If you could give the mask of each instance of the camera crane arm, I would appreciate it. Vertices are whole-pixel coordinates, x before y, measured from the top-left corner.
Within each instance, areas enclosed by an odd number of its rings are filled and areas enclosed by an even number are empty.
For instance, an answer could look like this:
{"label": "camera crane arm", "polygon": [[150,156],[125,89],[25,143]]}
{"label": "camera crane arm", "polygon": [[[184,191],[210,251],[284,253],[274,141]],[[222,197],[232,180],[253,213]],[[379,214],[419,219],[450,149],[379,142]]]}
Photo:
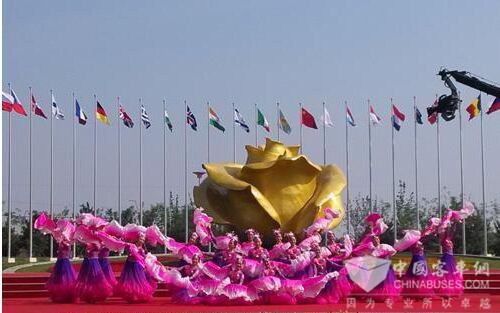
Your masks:
{"label": "camera crane arm", "polygon": [[426,109],[429,116],[440,113],[444,120],[449,121],[454,119],[456,110],[458,109],[458,105],[461,101],[457,90],[451,79],[452,76],[456,81],[472,88],[486,93],[496,97],[500,97],[500,87],[494,85],[478,78],[466,71],[449,71],[446,69],[442,69],[438,74],[444,82],[446,87],[451,90],[451,95],[441,95],[436,104]]}

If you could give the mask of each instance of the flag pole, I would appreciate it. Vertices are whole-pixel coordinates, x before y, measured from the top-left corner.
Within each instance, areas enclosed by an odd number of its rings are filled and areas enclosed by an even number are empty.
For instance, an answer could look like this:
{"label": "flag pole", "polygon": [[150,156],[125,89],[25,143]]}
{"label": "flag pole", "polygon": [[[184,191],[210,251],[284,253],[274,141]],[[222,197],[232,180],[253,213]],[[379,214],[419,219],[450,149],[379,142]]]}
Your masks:
{"label": "flag pole", "polygon": [[280,140],[280,119],[279,106],[279,102],[277,102],[277,138],[279,142]]}
{"label": "flag pole", "polygon": [[255,145],[257,148],[258,144],[258,116],[257,105],[255,102],[254,106],[255,110],[254,114],[255,112]]}
{"label": "flag pole", "polygon": [[[76,183],[76,169],[75,165],[76,153],[76,134],[75,117],[73,114],[72,133],[73,137],[72,158],[72,180],[73,178],[72,185],[72,218],[74,222],[76,218]],[[76,241],[75,243],[74,241],[72,254],[74,260],[76,257]],[[73,91],[72,96],[72,105],[74,109],[75,107],[75,94]]]}
{"label": "flag pole", "polygon": [[[166,176],[167,172],[166,165],[167,167],[166,160],[166,130],[167,126],[164,119],[163,124],[163,177],[163,192],[164,214],[164,235],[166,238],[168,229],[167,227],[168,213],[167,209],[166,192]],[[164,112],[163,113],[164,117],[163,117],[165,120],[166,105],[166,101],[164,98],[163,103],[163,108]],[[165,255],[167,252],[167,248],[165,245],[165,251],[164,249]]]}
{"label": "flag pole", "polygon": [[[348,123],[346,119],[345,124],[345,133],[346,155],[346,177],[347,181],[346,188],[346,200],[347,222],[347,233],[351,235],[350,229],[351,231],[351,219],[349,191],[349,185],[350,181],[349,174],[349,152],[348,131]],[[346,116],[347,114],[347,101],[345,101],[345,106]]]}
{"label": "flag pole", "polygon": [[184,135],[184,185],[185,207],[185,241],[187,244],[189,236],[188,234],[189,232],[188,217],[188,207],[187,186],[187,101],[185,100],[184,99],[185,111]]}
{"label": "flag pole", "polygon": [[483,128],[483,111],[481,107],[480,109],[480,113],[481,139],[481,162],[482,184],[482,201],[483,221],[483,225],[484,247],[484,253],[485,257],[488,253],[487,232],[487,220],[486,213],[485,190],[485,184],[484,155],[484,151]]}
{"label": "flag pole", "polygon": [[417,230],[421,230],[420,221],[420,212],[418,194],[418,160],[417,139],[417,117],[416,113],[417,111],[416,100],[416,96],[413,97],[414,111],[414,151],[415,173],[415,200],[416,214],[417,226]]}
{"label": "flag pole", "polygon": [[233,121],[232,125],[233,135],[233,163],[237,162],[236,161],[236,151],[235,153],[236,148],[235,145],[236,147],[235,141],[236,143],[235,137],[236,139],[235,126],[235,122],[234,118],[235,110],[234,101],[232,104]]}
{"label": "flag pole", "polygon": [[141,227],[143,224],[143,214],[142,193],[142,124],[142,100],[143,99],[139,98],[139,102],[141,121],[139,124],[139,133],[140,131],[139,138],[139,189],[139,220]]}
{"label": "flag pole", "polygon": [[439,217],[440,219],[442,215],[441,208],[441,181],[440,160],[440,144],[439,123],[440,125],[439,115],[436,115],[436,125],[437,145],[437,174],[438,194],[438,200],[437,198],[438,206],[438,211]]}
{"label": "flag pole", "polygon": [[210,161],[210,108],[208,100],[207,103],[207,113],[206,111],[207,117],[207,163],[211,162]]}
{"label": "flag pole", "polygon": [[326,124],[325,126],[326,122],[325,106],[325,102],[323,102],[323,162],[325,166],[326,164]]}
{"label": "flag pole", "polygon": [[[33,257],[32,253],[33,245],[33,214],[32,191],[32,89],[33,88],[29,87],[29,203],[30,225],[30,263]],[[52,238],[50,243],[52,244]],[[51,247],[51,253],[52,251],[52,246]]]}
{"label": "flag pole", "polygon": [[[437,185],[438,190],[437,194],[438,214],[439,218],[443,217],[442,216],[441,207],[441,181],[440,160],[440,144],[439,123],[439,114],[436,114],[436,131],[437,153]],[[439,251],[441,253],[443,252],[442,247],[440,244]],[[436,93],[436,104],[438,99],[438,95]]]}
{"label": "flag pole", "polygon": [[[206,111],[207,117],[207,163],[210,163],[210,108],[209,101],[207,101],[207,113]],[[208,250],[210,253],[212,249],[211,244],[211,243],[209,243]],[[200,179],[199,177],[198,186],[200,185]]]}
{"label": "flag pole", "polygon": [[93,182],[93,210],[94,214],[97,214],[96,203],[96,181],[97,171],[96,167],[97,161],[97,98],[95,94],[94,95],[94,102],[95,106],[96,114],[94,118],[94,155],[93,160],[94,166],[93,171],[94,169]]}
{"label": "flag pole", "polygon": [[[461,197],[461,206],[465,205],[464,204],[464,184],[463,163],[463,144],[462,139],[463,141],[462,132],[462,123],[461,102],[463,101],[459,101],[458,107],[459,117],[459,127],[460,161],[460,175]],[[462,254],[466,255],[466,230],[465,226],[466,220],[465,218],[462,222]]]}
{"label": "flag pole", "polygon": [[303,136],[302,127],[303,129],[302,120],[302,103],[299,103],[299,108],[300,108],[299,112],[300,124],[300,153],[302,154],[303,149],[302,145],[303,141]]}
{"label": "flag pole", "polygon": [[[396,242],[397,238],[397,209],[396,205],[395,184],[395,159],[394,138],[394,125],[391,125],[391,135],[392,157],[392,181],[393,213],[394,235],[394,242]],[[390,99],[391,103],[391,109],[392,119],[395,119],[393,110],[393,98]]]}
{"label": "flag pole", "polygon": [[[50,202],[49,206],[50,206],[49,210],[51,219],[53,219],[53,188],[54,190],[53,183],[53,129],[54,111],[51,115],[50,128],[50,198],[49,202]],[[50,236],[50,248],[49,252],[50,254],[49,259],[52,260],[53,258],[53,238],[54,237]],[[32,226],[30,226],[30,262],[32,257]],[[52,100],[53,98],[53,89],[50,90],[51,96],[51,101],[52,109],[54,104]]]}
{"label": "flag pole", "polygon": [[[118,119],[117,125],[118,145],[118,200],[118,221],[120,225],[122,224],[122,220],[121,201],[121,137],[120,122]],[[120,98],[118,95],[117,99],[117,103],[119,116],[120,116]]]}
{"label": "flag pole", "polygon": [[368,106],[368,125],[369,145],[369,211],[372,212],[372,148],[371,131],[371,127],[370,106],[370,99],[367,100]]}
{"label": "flag pole", "polygon": [[[8,263],[15,263],[15,258],[12,258],[11,251],[11,231],[12,227],[11,218],[12,203],[11,198],[11,160],[12,152],[11,154],[12,144],[11,146],[12,129],[11,125],[12,123],[11,119],[12,115],[12,112],[9,112],[8,125],[9,129],[9,133],[8,142],[9,147],[8,170]],[[9,93],[11,93],[11,85],[12,84],[8,83]]]}

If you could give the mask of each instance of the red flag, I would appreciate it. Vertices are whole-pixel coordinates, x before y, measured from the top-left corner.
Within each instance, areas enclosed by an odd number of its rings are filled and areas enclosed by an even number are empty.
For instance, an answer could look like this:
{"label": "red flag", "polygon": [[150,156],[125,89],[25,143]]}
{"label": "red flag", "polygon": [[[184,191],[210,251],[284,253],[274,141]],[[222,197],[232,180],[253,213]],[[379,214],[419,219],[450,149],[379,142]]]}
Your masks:
{"label": "red flag", "polygon": [[308,112],[308,111],[303,108],[302,107],[301,114],[301,123],[306,126],[310,128],[317,129],[317,127],[314,116]]}
{"label": "red flag", "polygon": [[[434,113],[428,116],[427,118],[428,122],[432,125],[435,123],[436,123],[438,115],[437,116],[437,112],[434,112]],[[437,106],[437,100],[436,100],[433,105],[433,106]]]}
{"label": "red flag", "polygon": [[500,110],[500,98],[498,97],[496,98],[495,98],[493,102],[486,113],[486,114],[490,114],[496,111]]}
{"label": "red flag", "polygon": [[45,119],[47,119],[47,118],[41,108],[36,101],[33,94],[32,93],[31,104],[32,112],[36,115],[37,115]]}
{"label": "red flag", "polygon": [[14,90],[11,89],[10,91],[13,99],[12,108],[15,112],[21,115],[27,116],[27,114],[17,96],[14,91]]}
{"label": "red flag", "polygon": [[12,110],[12,103],[14,102],[14,98],[9,94],[6,93],[2,91],[2,110],[5,111],[11,112]]}
{"label": "red flag", "polygon": [[404,113],[402,113],[394,104],[393,107],[393,113],[399,120],[403,121],[405,120],[405,116]]}

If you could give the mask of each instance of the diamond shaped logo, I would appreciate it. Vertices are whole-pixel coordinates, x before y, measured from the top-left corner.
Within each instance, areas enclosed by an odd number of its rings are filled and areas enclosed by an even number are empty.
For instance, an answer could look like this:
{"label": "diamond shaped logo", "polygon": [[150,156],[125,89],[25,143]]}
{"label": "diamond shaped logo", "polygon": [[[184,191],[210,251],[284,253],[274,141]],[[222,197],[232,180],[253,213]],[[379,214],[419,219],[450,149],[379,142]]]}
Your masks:
{"label": "diamond shaped logo", "polygon": [[351,259],[346,261],[346,268],[350,278],[355,283],[366,292],[370,291],[374,288],[386,278],[391,262],[390,260],[383,259],[370,256],[364,256]]}

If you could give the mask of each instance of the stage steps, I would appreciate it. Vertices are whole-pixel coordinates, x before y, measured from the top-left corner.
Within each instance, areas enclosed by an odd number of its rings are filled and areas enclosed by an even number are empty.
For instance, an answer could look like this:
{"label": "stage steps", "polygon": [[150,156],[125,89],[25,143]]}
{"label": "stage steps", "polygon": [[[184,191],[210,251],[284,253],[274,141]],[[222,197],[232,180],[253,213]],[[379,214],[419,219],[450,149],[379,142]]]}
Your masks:
{"label": "stage steps", "polygon": [[[48,297],[48,293],[45,288],[45,284],[49,277],[49,273],[16,273],[8,274],[4,273],[2,276],[2,294],[4,298],[35,298]],[[464,278],[465,282],[473,285],[477,288],[471,289],[466,289],[464,293],[471,294],[479,294],[500,295],[500,272],[495,271],[488,276],[484,275],[474,275],[474,273],[465,273]],[[156,297],[166,297],[170,296],[170,292],[165,284],[159,282],[158,287],[154,295]],[[488,282],[488,286],[482,285],[484,282]],[[116,273],[118,279],[119,273]]]}

